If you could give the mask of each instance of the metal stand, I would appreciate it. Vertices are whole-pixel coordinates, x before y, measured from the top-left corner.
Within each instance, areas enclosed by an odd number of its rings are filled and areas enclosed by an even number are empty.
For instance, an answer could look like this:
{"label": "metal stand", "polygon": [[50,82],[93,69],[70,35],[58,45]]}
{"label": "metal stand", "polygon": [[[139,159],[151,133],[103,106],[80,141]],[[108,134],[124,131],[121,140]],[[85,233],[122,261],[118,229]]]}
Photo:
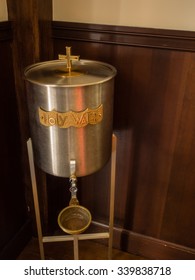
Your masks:
{"label": "metal stand", "polygon": [[79,254],[78,241],[81,240],[102,239],[109,238],[108,247],[108,259],[112,259],[113,234],[114,218],[114,206],[115,190],[116,156],[116,150],[117,138],[113,133],[112,140],[112,144],[111,165],[111,170],[110,193],[110,199],[109,226],[109,230],[106,232],[91,233],[85,234],[70,235],[48,236],[43,236],[42,231],[40,212],[39,205],[37,188],[35,170],[33,152],[31,139],[27,140],[27,145],[29,161],[31,178],[33,196],[35,211],[36,220],[38,236],[40,256],[43,261],[45,259],[43,243],[52,242],[73,241],[74,251],[74,259],[77,260],[79,259]]}

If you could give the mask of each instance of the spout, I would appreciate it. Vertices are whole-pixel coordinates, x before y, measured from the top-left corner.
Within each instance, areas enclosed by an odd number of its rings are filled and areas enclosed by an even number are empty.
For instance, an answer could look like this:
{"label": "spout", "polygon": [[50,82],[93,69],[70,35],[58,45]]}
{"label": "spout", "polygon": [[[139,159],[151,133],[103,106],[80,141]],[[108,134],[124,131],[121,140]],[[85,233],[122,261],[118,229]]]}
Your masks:
{"label": "spout", "polygon": [[76,161],[74,160],[70,160],[70,180],[69,180],[71,185],[69,189],[71,193],[71,198],[69,204],[70,205],[78,205],[79,203],[78,199],[77,198],[77,190],[78,192],[77,185],[77,178],[75,172],[76,174]]}

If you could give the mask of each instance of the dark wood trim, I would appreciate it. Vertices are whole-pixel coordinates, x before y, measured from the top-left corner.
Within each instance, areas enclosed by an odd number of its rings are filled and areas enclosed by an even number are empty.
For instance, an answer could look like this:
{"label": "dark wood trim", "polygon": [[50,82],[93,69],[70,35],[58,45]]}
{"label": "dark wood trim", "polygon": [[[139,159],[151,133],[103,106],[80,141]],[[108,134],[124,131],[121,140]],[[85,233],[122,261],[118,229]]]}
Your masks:
{"label": "dark wood trim", "polygon": [[112,44],[121,45],[134,46],[156,48],[175,50],[189,51],[194,52],[195,50],[195,32],[188,31],[166,30],[162,29],[144,28],[135,27],[117,26],[107,25],[67,22],[53,21],[53,39],[62,39],[87,42],[95,42]]}
{"label": "dark wood trim", "polygon": [[7,260],[16,259],[17,257],[30,239],[31,239],[32,235],[32,221],[29,219],[28,219],[13,237],[5,246],[0,252],[0,260]]}
{"label": "dark wood trim", "polygon": [[1,180],[0,195],[0,226],[1,230],[0,235],[0,259],[13,259],[17,256],[31,236],[31,230],[29,226],[28,216],[25,198],[25,187],[23,181],[23,168],[22,170],[21,156],[20,133],[19,128],[18,111],[15,92],[15,86],[14,82],[12,45],[13,41],[12,30],[12,22],[7,21],[5,22],[0,22],[0,50],[1,74],[0,78],[1,92],[1,109],[0,118],[4,120],[1,124],[1,129],[3,137],[1,137],[0,144],[1,149],[0,154],[1,161],[0,166],[0,176]]}
{"label": "dark wood trim", "polygon": [[[165,260],[195,260],[195,249],[169,242],[148,236],[140,234],[127,230],[120,228],[114,227],[114,244],[115,248],[125,251],[132,254],[143,256],[148,259]],[[104,224],[100,223],[92,222],[92,226],[95,231],[99,232],[103,232],[108,230],[108,226]]]}
{"label": "dark wood trim", "polygon": [[[51,59],[53,55],[52,48],[53,44],[51,36],[52,8],[52,0],[30,0],[28,1],[22,0],[18,2],[14,0],[7,0],[8,18],[13,24],[13,41],[12,45],[13,59],[13,64],[15,83],[15,88],[18,110],[21,141],[21,156],[23,168],[23,172],[27,204],[29,205],[32,212],[33,207],[30,175],[26,143],[30,135],[26,95],[26,91],[24,79],[24,68],[36,62]],[[45,174],[40,169],[37,173],[37,181],[40,188],[40,195],[44,197],[45,204],[41,206],[41,211],[43,214],[43,227],[47,229],[47,223],[48,217],[47,212],[46,182]]]}
{"label": "dark wood trim", "polygon": [[10,21],[2,21],[4,22],[0,22],[0,41],[3,41],[12,40],[13,36],[12,31],[12,26]]}

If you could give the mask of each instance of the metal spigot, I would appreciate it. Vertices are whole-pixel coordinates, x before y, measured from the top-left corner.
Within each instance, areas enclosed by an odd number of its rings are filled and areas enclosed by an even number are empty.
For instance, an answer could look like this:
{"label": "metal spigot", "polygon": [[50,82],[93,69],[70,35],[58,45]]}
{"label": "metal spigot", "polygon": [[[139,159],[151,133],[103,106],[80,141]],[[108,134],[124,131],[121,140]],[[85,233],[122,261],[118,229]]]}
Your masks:
{"label": "metal spigot", "polygon": [[71,193],[71,198],[69,204],[70,205],[78,205],[79,203],[78,199],[77,198],[77,190],[78,192],[77,183],[77,178],[75,174],[76,172],[76,161],[74,160],[70,160],[70,178],[69,180],[71,185],[69,189]]}

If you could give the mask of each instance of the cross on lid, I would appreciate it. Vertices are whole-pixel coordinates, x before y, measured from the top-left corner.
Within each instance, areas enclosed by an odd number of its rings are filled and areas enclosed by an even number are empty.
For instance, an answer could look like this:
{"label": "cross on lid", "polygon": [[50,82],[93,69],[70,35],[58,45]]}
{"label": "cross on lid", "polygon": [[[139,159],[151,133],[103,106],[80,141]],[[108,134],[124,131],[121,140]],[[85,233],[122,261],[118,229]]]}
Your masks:
{"label": "cross on lid", "polygon": [[78,61],[80,56],[72,55],[71,54],[71,47],[66,46],[66,55],[59,54],[58,57],[58,59],[62,60],[66,60],[67,62],[67,68],[69,73],[71,73],[71,71],[72,63],[71,63],[73,60]]}

